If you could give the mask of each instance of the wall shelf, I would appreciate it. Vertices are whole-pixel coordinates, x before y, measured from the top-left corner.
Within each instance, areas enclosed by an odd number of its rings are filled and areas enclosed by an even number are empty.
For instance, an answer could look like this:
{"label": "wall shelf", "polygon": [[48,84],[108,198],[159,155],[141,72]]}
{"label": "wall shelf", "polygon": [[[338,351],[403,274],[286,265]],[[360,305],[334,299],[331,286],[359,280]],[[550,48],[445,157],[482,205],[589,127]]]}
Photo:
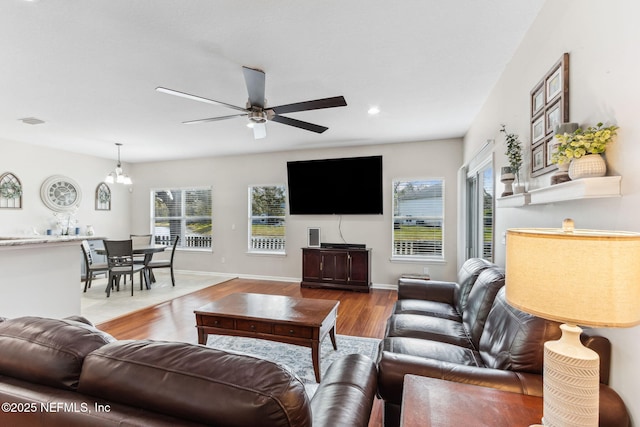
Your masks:
{"label": "wall shelf", "polygon": [[588,178],[584,178],[566,182],[534,190],[527,193],[499,198],[496,201],[496,207],[500,208],[505,207],[519,207],[530,205],[544,204],[574,200],[593,198],[621,197],[621,176],[604,176],[606,177]]}
{"label": "wall shelf", "polygon": [[499,198],[496,201],[496,207],[500,208],[513,207],[519,207],[526,206],[530,201],[530,193],[519,193],[521,194],[516,194]]}

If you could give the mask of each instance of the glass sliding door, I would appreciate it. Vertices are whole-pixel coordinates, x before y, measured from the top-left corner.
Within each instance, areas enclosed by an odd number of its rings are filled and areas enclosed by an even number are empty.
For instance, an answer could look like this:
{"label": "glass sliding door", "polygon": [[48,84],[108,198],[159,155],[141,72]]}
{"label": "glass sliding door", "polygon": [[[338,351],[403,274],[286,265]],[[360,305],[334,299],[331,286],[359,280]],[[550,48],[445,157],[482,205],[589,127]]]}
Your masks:
{"label": "glass sliding door", "polygon": [[494,256],[494,187],[493,168],[491,158],[489,158],[473,171],[468,171],[466,183],[466,252],[467,258],[474,257],[483,258],[493,262]]}

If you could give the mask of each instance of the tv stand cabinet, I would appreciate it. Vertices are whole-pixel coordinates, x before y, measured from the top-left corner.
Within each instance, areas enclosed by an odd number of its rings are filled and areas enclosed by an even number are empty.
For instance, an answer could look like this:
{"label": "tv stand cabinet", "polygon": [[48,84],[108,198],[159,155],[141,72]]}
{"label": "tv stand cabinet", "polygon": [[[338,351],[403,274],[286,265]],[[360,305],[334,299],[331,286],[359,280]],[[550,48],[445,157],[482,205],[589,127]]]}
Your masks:
{"label": "tv stand cabinet", "polygon": [[303,248],[302,267],[302,278],[301,287],[308,288],[327,288],[368,292],[371,286],[371,250],[356,248]]}

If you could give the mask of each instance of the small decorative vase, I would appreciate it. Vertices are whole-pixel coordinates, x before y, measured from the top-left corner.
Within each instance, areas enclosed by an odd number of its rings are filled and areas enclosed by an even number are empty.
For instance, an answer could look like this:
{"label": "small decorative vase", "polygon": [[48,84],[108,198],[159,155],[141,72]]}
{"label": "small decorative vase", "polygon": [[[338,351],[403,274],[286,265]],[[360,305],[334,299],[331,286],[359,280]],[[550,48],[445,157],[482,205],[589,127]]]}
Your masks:
{"label": "small decorative vase", "polygon": [[573,180],[582,178],[597,177],[605,176],[606,172],[606,163],[603,157],[599,154],[589,154],[572,160],[569,167],[569,177]]}
{"label": "small decorative vase", "polygon": [[512,171],[511,167],[502,167],[501,172],[501,182],[506,185],[504,191],[501,195],[502,198],[508,196],[513,195],[513,191],[512,184],[515,179],[515,175]]}
{"label": "small decorative vase", "polygon": [[513,193],[516,194],[522,194],[526,192],[525,189],[524,185],[519,183],[517,183],[513,185]]}
{"label": "small decorative vase", "polygon": [[568,163],[557,164],[558,169],[551,177],[551,183],[552,185],[561,183],[566,182],[571,180],[568,173],[570,165],[570,163],[566,162]]}
{"label": "small decorative vase", "polygon": [[94,227],[93,229],[92,225],[87,225],[86,230],[86,234],[89,236],[93,236],[95,234]]}

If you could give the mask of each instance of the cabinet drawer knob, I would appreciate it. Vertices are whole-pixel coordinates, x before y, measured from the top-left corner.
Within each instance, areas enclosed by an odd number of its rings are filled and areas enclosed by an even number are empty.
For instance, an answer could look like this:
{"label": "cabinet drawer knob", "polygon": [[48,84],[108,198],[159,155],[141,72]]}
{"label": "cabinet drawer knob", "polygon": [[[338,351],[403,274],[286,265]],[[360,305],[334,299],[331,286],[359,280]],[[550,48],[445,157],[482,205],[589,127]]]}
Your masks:
{"label": "cabinet drawer knob", "polygon": [[289,332],[290,334],[294,334],[296,332],[292,329],[290,329]]}
{"label": "cabinet drawer knob", "polygon": [[219,321],[217,320],[216,320],[214,321],[214,325],[217,325],[215,326],[219,325]]}
{"label": "cabinet drawer knob", "polygon": [[251,324],[250,327],[250,329],[255,330],[256,328],[257,327],[253,324]]}

